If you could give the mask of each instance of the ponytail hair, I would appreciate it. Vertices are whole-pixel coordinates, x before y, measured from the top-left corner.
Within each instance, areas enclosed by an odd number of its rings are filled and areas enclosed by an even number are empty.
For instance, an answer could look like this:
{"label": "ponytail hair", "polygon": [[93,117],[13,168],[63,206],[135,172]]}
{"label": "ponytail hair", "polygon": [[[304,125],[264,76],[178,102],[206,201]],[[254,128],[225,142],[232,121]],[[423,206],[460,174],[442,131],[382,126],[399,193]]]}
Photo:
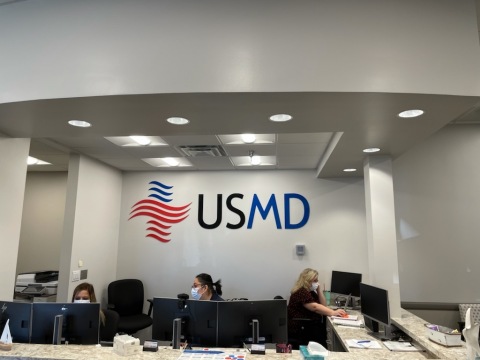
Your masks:
{"label": "ponytail hair", "polygon": [[220,279],[215,282],[214,283],[212,278],[209,274],[203,273],[196,275],[196,277],[202,286],[207,286],[208,288],[212,293],[215,292],[219,295],[222,295],[222,290],[221,279]]}

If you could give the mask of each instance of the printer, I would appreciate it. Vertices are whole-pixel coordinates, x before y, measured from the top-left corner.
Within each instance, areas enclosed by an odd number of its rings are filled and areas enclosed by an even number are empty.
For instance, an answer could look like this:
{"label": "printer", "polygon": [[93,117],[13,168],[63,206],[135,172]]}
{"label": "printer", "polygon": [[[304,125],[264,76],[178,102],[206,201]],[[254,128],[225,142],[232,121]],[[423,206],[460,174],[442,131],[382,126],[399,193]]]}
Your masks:
{"label": "printer", "polygon": [[41,271],[25,273],[18,274],[17,277],[15,287],[15,293],[23,295],[38,296],[44,296],[53,295],[57,294],[58,282],[58,271],[52,271]]}

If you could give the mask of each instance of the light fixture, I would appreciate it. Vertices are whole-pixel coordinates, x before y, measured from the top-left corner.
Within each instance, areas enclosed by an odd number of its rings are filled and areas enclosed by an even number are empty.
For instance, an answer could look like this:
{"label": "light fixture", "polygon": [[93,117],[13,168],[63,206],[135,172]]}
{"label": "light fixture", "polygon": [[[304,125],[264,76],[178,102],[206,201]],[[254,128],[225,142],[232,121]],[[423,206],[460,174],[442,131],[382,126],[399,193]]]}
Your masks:
{"label": "light fixture", "polygon": [[175,167],[173,166],[177,166],[179,165],[179,161],[174,158],[170,157],[166,157],[168,158],[163,158],[164,161],[170,166]]}
{"label": "light fixture", "polygon": [[270,120],[276,122],[284,122],[288,121],[292,119],[292,116],[288,114],[276,114],[271,116],[270,115]]}
{"label": "light fixture", "polygon": [[39,161],[38,159],[34,157],[28,156],[27,161],[27,165],[34,165],[38,163]]}
{"label": "light fixture", "polygon": [[253,134],[242,134],[241,137],[243,142],[247,144],[254,143],[256,140],[256,136]]}
{"label": "light fixture", "polygon": [[367,148],[362,150],[364,151],[362,152],[367,153],[372,153],[379,152],[380,150],[380,148]]}
{"label": "light fixture", "polygon": [[31,156],[28,156],[27,161],[27,165],[51,165],[51,163],[47,162]]}
{"label": "light fixture", "polygon": [[79,127],[84,127],[82,128],[90,127],[91,125],[89,122],[81,120],[71,120],[67,122],[72,126]]}
{"label": "light fixture", "polygon": [[419,109],[412,109],[410,110],[406,110],[399,113],[398,116],[402,118],[411,118],[420,116],[420,115],[424,114],[424,111]]}
{"label": "light fixture", "polygon": [[256,165],[260,165],[260,156],[256,155],[254,155],[254,151],[252,150],[250,150],[249,153],[250,161],[251,165],[256,166]]}
{"label": "light fixture", "polygon": [[129,137],[138,144],[144,146],[152,144],[150,138],[146,136],[141,136],[133,135]]}
{"label": "light fixture", "polygon": [[354,168],[353,168],[347,168],[342,170],[345,172],[354,172],[358,170]]}
{"label": "light fixture", "polygon": [[170,124],[179,125],[184,125],[189,123],[189,120],[185,118],[179,117],[170,117],[169,119],[168,117],[166,121],[170,123]]}

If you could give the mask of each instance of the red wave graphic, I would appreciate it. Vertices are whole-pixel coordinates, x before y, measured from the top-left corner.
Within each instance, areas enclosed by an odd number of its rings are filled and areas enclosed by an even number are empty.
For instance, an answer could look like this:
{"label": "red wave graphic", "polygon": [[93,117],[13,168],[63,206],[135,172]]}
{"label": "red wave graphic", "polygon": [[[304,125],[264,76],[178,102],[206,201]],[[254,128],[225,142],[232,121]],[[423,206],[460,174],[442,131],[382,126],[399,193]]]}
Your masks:
{"label": "red wave graphic", "polygon": [[170,241],[170,239],[165,239],[154,234],[147,234],[146,237],[154,238],[155,239],[164,243],[166,243]]}
{"label": "red wave graphic", "polygon": [[181,216],[187,213],[188,213],[189,209],[179,213],[174,213],[162,210],[160,210],[155,207],[151,206],[144,205],[136,208],[131,211],[130,214],[140,210],[149,210],[153,212],[159,213],[159,214],[172,217],[176,217]]}
{"label": "red wave graphic", "polygon": [[[150,226],[146,229],[148,232],[146,236],[164,243],[171,241],[172,240],[167,237],[172,234],[168,231],[173,225],[181,222],[187,218],[191,203],[181,206],[177,206],[167,205],[166,202],[171,201],[160,197],[164,202],[151,198],[152,194],[149,198],[143,199],[135,203],[131,208],[129,220],[141,216],[145,216],[150,218],[147,222]],[[174,193],[167,193],[168,197]],[[156,189],[148,189],[152,191]]]}
{"label": "red wave graphic", "polygon": [[168,205],[156,200],[146,199],[144,199],[139,201],[131,207],[134,207],[140,204],[152,204],[165,209],[173,211],[180,211],[185,209],[191,205],[191,203],[187,204],[188,205],[181,206],[175,207],[177,206],[172,206]]}
{"label": "red wave graphic", "polygon": [[149,212],[145,212],[141,211],[143,212],[139,212],[131,216],[128,220],[140,216],[146,216],[151,217],[163,222],[175,224],[180,222],[184,220],[184,219],[188,217],[188,215],[183,217],[184,218],[176,219],[171,219],[158,215],[154,213]]}
{"label": "red wave graphic", "polygon": [[155,232],[161,235],[167,236],[171,234],[170,232],[165,232],[160,230],[155,227],[150,227],[146,229],[149,230],[150,230]]}

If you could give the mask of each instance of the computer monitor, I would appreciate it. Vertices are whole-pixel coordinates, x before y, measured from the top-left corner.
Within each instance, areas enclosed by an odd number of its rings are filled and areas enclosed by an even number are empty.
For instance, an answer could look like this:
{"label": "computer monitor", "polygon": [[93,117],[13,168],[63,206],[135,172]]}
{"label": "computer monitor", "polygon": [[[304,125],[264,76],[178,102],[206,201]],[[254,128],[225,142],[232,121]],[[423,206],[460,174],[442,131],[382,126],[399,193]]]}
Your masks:
{"label": "computer monitor", "polygon": [[276,299],[274,300],[259,300],[227,301],[218,303],[218,347],[241,347],[245,343],[287,343],[287,301],[283,299]]}
{"label": "computer monitor", "polygon": [[40,344],[53,344],[55,339],[60,338],[60,343],[79,344],[98,344],[99,340],[100,308],[100,304],[96,303],[33,303],[32,312],[32,320],[31,343]]}
{"label": "computer monitor", "polygon": [[9,321],[9,327],[12,341],[18,343],[29,343],[30,339],[30,330],[32,306],[33,305],[30,303],[12,302],[6,301],[0,301],[0,336],[2,333],[8,319]]}
{"label": "computer monitor", "polygon": [[394,330],[398,330],[390,323],[389,300],[387,290],[363,283],[360,283],[360,294],[361,312],[364,318],[364,322],[366,327],[374,337],[382,339],[392,339]]}
{"label": "computer monitor", "polygon": [[360,287],[359,285],[362,280],[362,274],[358,273],[347,272],[332,270],[331,287],[331,292],[333,293],[353,296],[358,297],[360,296]]}
{"label": "computer monitor", "polygon": [[174,319],[181,319],[180,324],[180,341],[189,343],[194,346],[198,346],[209,347],[217,345],[217,301],[208,301],[181,299],[175,298],[156,298],[153,299],[153,314],[152,339],[160,341],[166,341],[174,343]]}

